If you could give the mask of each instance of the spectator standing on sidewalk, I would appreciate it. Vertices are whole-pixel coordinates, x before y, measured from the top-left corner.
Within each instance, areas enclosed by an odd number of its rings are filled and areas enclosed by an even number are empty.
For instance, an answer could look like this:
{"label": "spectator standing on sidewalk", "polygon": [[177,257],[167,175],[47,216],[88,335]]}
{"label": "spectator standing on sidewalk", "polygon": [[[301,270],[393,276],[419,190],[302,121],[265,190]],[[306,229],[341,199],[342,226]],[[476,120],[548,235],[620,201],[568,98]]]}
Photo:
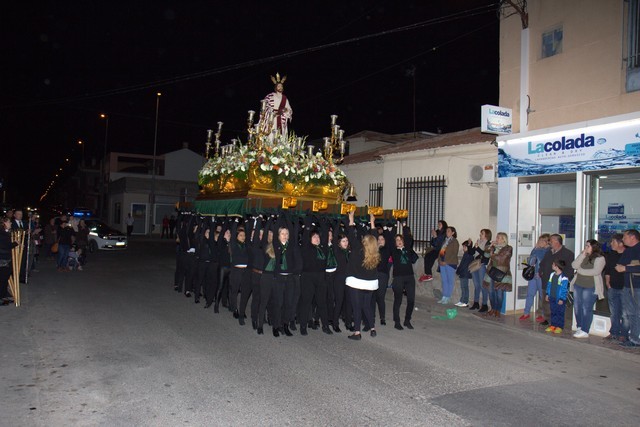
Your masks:
{"label": "spectator standing on sidewalk", "polygon": [[[550,237],[550,250],[545,255],[540,264],[540,276],[542,279],[542,283],[547,283],[552,272],[551,265],[555,260],[562,259],[566,265],[562,272],[570,281],[573,279],[574,273],[573,269],[571,265],[575,257],[574,253],[563,245],[563,239],[561,235],[557,234],[552,234]],[[543,326],[548,326],[549,322],[544,318],[550,315],[549,303],[543,302],[544,317],[539,316],[536,320]]]}
{"label": "spectator standing on sidewalk", "polygon": [[[540,264],[546,254],[549,250],[549,234],[543,234],[539,236],[536,246],[532,250],[528,259],[528,265],[535,267],[535,273],[534,278],[528,281],[528,288],[524,311],[523,315],[518,319],[522,321],[529,319],[531,310],[536,294],[539,296],[539,305],[541,306],[543,299],[546,301],[543,297],[544,290],[540,273]],[[541,314],[536,317],[536,321],[541,322],[545,320],[542,312]],[[534,314],[538,312],[538,308],[534,308]],[[545,282],[545,288],[547,286]]]}
{"label": "spectator standing on sidewalk", "polygon": [[623,315],[624,276],[624,274],[616,271],[615,267],[618,263],[625,249],[623,241],[623,235],[618,233],[613,235],[610,242],[611,251],[605,254],[606,263],[605,270],[605,283],[607,290],[607,296],[610,313],[610,320],[611,324],[608,339],[613,340],[617,340],[623,342],[627,340],[629,328],[627,320]]}
{"label": "spectator standing on sidewalk", "polygon": [[162,227],[161,238],[168,238],[170,237],[169,232],[169,217],[168,219],[167,215],[164,215],[162,222]]}
{"label": "spectator standing on sidewalk", "polygon": [[443,304],[449,304],[453,292],[455,281],[455,274],[458,263],[459,244],[457,240],[457,233],[455,227],[449,226],[446,230],[446,237],[441,247],[438,260],[441,274],[442,292],[442,299],[436,303]]}
{"label": "spectator standing on sidewalk", "polygon": [[576,275],[571,282],[571,289],[574,293],[574,309],[577,331],[572,335],[576,338],[588,338],[593,316],[593,309],[596,299],[603,299],[604,295],[602,275],[605,265],[605,259],[598,241],[591,239],[586,242],[584,249],[578,257],[573,261],[572,266],[576,271]]}
{"label": "spectator standing on sidewalk", "polygon": [[171,215],[169,219],[169,238],[174,238],[174,236],[176,225],[176,219],[175,215]]}
{"label": "spectator standing on sidewalk", "polygon": [[81,259],[80,258],[80,263],[83,264],[85,260],[88,246],[89,244],[88,235],[89,237],[89,229],[84,220],[80,220],[78,224],[78,229],[76,233],[75,240],[78,250],[79,255]]}
{"label": "spectator standing on sidewalk", "polygon": [[0,232],[0,305],[8,305],[12,300],[10,297],[8,289],[8,281],[12,271],[12,251],[17,245],[11,238],[11,226],[12,226],[10,218],[4,217],[2,220],[2,224]]}
{"label": "spectator standing on sidewalk", "polygon": [[474,259],[472,252],[473,243],[470,238],[462,243],[463,255],[461,260],[456,270],[456,274],[458,275],[460,284],[461,294],[460,300],[455,305],[458,307],[467,307],[469,302],[469,281],[472,277],[472,275],[469,271],[469,265]]}
{"label": "spectator standing on sidewalk", "polygon": [[568,292],[569,282],[567,278],[563,275],[562,271],[565,266],[563,260],[558,260],[552,263],[553,272],[550,276],[549,282],[546,285],[546,291],[545,300],[550,303],[551,317],[551,325],[544,330],[547,332],[552,332],[556,334],[561,334],[565,323],[565,312],[566,300]]}
{"label": "spectator standing on sidewalk", "polygon": [[443,220],[439,220],[437,226],[437,230],[433,229],[431,232],[431,250],[424,255],[424,274],[419,278],[419,282],[424,282],[433,280],[432,269],[434,264],[437,259],[441,248],[446,238],[446,230],[448,226],[447,222]]}
{"label": "spectator standing on sidewalk", "polygon": [[134,223],[135,221],[130,212],[128,215],[126,219],[125,218],[125,222],[127,229],[127,238],[130,238],[133,231]]}
{"label": "spectator standing on sidewalk", "polygon": [[[492,234],[491,230],[487,229],[482,229],[480,232],[479,238],[476,243],[471,249],[471,253],[475,255],[476,259],[480,259],[481,263],[480,268],[472,273],[472,275],[474,286],[474,302],[470,309],[471,310],[479,309],[478,312],[483,313],[488,311],[488,290],[483,287],[483,282],[489,258],[484,255],[489,252],[488,251],[491,244]],[[480,306],[480,297],[482,294],[482,306]]]}
{"label": "spectator standing on sidewalk", "polygon": [[52,245],[56,242],[57,238],[57,227],[55,223],[55,219],[51,218],[48,223],[44,228],[44,236],[43,249],[44,255],[49,259],[53,259],[51,251]]}
{"label": "spectator standing on sidewalk", "polygon": [[75,232],[70,224],[66,221],[61,223],[58,236],[58,271],[67,271],[67,264],[69,252],[74,238]]}
{"label": "spectator standing on sidewalk", "polygon": [[623,242],[627,248],[621,256],[619,262],[615,267],[616,271],[624,273],[623,314],[627,320],[629,325],[629,339],[620,345],[634,348],[640,346],[640,233],[638,230],[628,229],[623,233]]}

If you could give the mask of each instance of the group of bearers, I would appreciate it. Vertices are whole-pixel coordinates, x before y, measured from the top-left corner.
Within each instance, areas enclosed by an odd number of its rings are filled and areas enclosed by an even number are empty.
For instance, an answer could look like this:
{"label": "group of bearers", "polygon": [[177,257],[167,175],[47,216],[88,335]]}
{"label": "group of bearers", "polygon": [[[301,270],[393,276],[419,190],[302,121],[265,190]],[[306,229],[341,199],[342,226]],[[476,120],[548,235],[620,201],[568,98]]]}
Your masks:
{"label": "group of bearers", "polygon": [[[385,297],[391,266],[394,270],[392,287],[394,293],[393,318],[395,330],[412,329],[411,319],[415,301],[415,280],[412,263],[417,260],[410,231],[406,224],[378,225],[372,214],[368,222],[356,221],[353,212],[345,218],[332,219],[326,216],[315,216],[308,212],[298,217],[281,211],[276,214],[250,216],[245,218],[221,217],[205,217],[184,213],[179,216],[177,227],[177,255],[174,290],[194,299],[197,304],[204,295],[206,309],[212,306],[217,314],[221,304],[229,309],[241,325],[245,324],[247,306],[251,297],[250,313],[252,326],[260,335],[264,333],[264,323],[267,317],[274,336],[292,335],[299,325],[301,335],[308,335],[308,329],[322,328],[323,333],[341,332],[340,319],[351,333],[350,339],[361,340],[361,330],[376,336],[375,313],[377,305],[381,324],[385,324]],[[400,308],[405,294],[407,299],[404,321],[400,321]]]}

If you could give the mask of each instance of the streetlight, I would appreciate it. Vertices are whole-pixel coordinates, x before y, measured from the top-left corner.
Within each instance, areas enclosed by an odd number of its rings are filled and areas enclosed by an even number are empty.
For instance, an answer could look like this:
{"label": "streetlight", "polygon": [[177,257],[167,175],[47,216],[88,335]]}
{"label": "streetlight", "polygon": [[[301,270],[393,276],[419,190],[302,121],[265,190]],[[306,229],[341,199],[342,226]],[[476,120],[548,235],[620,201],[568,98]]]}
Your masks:
{"label": "streetlight", "polygon": [[150,236],[153,230],[155,214],[155,187],[156,165],[157,140],[158,128],[159,101],[162,94],[159,92],[157,92],[156,97],[156,108],[155,121],[154,144],[153,148],[152,171],[152,185],[150,198],[151,206],[150,218],[149,229]]}
{"label": "streetlight", "polygon": [[82,152],[81,163],[81,164],[84,168],[85,164],[85,145],[82,140],[78,140],[78,145],[82,146],[81,147]]}
{"label": "streetlight", "polygon": [[105,188],[106,182],[105,178],[106,170],[107,142],[108,144],[109,115],[105,114],[100,114],[100,118],[105,120],[105,132],[103,150],[103,157],[101,162],[100,177],[100,197],[98,205],[100,214],[101,217],[106,220],[105,214],[106,210],[105,195]]}

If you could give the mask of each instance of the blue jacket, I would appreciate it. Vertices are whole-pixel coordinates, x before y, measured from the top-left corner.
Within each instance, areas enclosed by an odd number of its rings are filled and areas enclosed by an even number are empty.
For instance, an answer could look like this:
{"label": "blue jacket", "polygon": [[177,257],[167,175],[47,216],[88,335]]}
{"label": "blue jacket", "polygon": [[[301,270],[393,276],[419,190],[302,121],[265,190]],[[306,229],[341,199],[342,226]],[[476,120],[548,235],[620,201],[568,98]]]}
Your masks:
{"label": "blue jacket", "polygon": [[553,297],[557,300],[566,300],[569,286],[569,280],[564,274],[560,274],[558,281],[558,285],[555,290],[556,295],[553,295],[554,287],[552,284],[553,279],[557,273],[553,272],[550,276],[546,288],[546,293],[549,297]]}
{"label": "blue jacket", "polygon": [[548,248],[542,248],[534,247],[530,254],[528,261],[528,265],[535,265],[535,273],[538,274],[539,272],[540,264],[543,259],[545,255],[550,249]]}

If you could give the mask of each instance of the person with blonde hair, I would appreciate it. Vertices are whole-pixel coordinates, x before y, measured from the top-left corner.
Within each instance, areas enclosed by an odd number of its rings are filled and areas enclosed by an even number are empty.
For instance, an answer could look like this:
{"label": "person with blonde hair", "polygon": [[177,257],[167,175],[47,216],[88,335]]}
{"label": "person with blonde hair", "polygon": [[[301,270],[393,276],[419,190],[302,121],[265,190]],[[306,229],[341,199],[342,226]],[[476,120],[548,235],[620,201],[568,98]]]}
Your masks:
{"label": "person with blonde hair", "polygon": [[489,259],[488,268],[483,281],[483,286],[489,289],[489,296],[491,305],[491,309],[486,315],[500,318],[504,297],[504,291],[510,292],[512,289],[512,277],[510,269],[510,264],[513,251],[512,247],[508,245],[508,238],[507,234],[503,232],[498,232],[495,241],[491,243],[486,254]]}
{"label": "person with blonde hair", "polygon": [[377,334],[375,328],[372,310],[371,299],[373,292],[378,289],[378,275],[377,268],[380,261],[380,255],[376,238],[370,234],[365,234],[360,238],[356,236],[354,213],[350,211],[348,230],[349,239],[352,244],[352,251],[349,263],[346,284],[348,288],[353,311],[354,323],[354,333],[347,338],[360,341],[361,337],[360,331],[363,313],[367,324],[370,329],[370,335],[374,338]]}

